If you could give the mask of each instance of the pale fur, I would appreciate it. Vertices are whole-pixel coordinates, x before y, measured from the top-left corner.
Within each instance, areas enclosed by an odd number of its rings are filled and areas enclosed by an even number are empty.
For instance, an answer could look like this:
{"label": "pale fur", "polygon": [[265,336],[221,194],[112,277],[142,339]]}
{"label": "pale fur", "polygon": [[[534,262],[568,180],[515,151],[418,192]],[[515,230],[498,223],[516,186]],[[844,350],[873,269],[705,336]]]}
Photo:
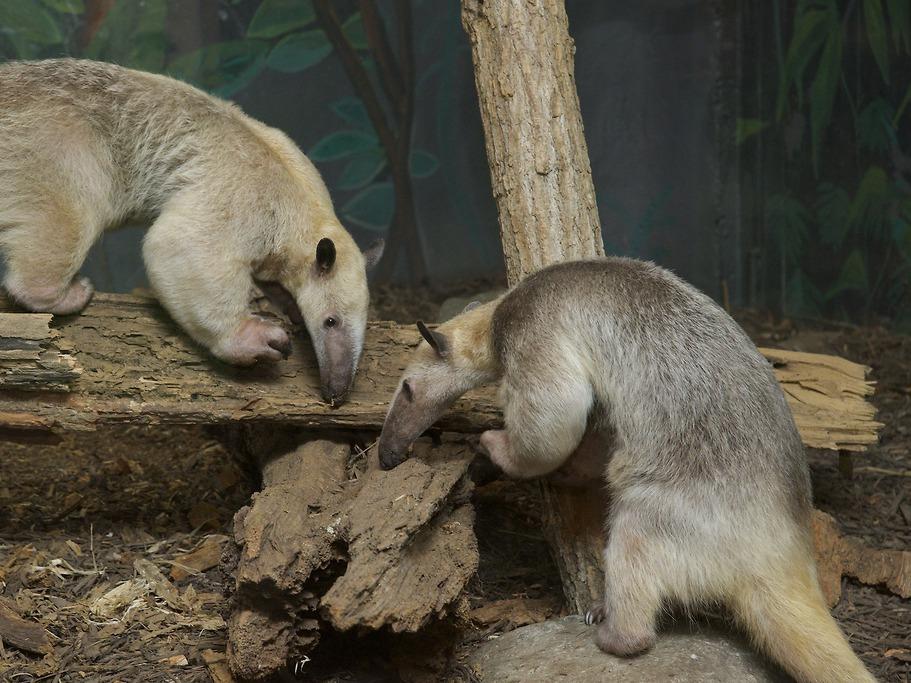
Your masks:
{"label": "pale fur", "polygon": [[818,584],[809,528],[810,482],[804,450],[784,397],[770,367],[736,323],[710,299],[665,270],[641,261],[610,258],[552,266],[530,277],[501,299],[470,311],[438,327],[433,342],[447,353],[442,358],[424,341],[416,351],[390,407],[379,445],[381,462],[388,468],[403,459],[407,446],[463,392],[483,382],[499,379],[506,429],[484,432],[480,442],[496,464],[513,477],[543,476],[569,466],[581,442],[610,444],[602,453],[602,469],[610,492],[609,539],[605,554],[606,596],[592,616],[600,623],[596,639],[603,650],[624,656],[641,652],[654,644],[656,617],[668,602],[688,607],[724,603],[761,648],[801,682],[874,681],[853,652],[825,606]]}
{"label": "pale fur", "polygon": [[[322,323],[330,314],[345,322],[352,363],[356,364],[361,349],[368,302],[364,257],[335,215],[327,188],[313,165],[286,135],[244,115],[239,108],[174,79],[95,62],[65,59],[40,62],[13,62],[0,66],[0,248],[7,261],[6,289],[27,307],[67,313],[88,302],[70,294],[75,277],[91,245],[108,229],[136,217],[153,220],[144,242],[143,253],[151,285],[171,314],[193,338],[224,360],[244,364],[261,357],[275,357],[263,337],[258,349],[243,348],[237,337],[252,318],[248,308],[254,278],[279,282],[295,297],[320,356]],[[326,236],[335,242],[336,265],[323,277],[313,267],[317,242]]]}

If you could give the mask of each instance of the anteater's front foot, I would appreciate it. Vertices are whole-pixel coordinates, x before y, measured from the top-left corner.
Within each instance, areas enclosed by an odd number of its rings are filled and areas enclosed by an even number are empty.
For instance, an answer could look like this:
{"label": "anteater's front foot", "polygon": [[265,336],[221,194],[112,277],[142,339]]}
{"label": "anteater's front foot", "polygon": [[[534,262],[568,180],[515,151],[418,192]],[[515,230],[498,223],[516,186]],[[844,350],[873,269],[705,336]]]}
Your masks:
{"label": "anteater's front foot", "polygon": [[625,657],[637,655],[646,651],[655,644],[657,637],[654,630],[622,630],[614,627],[608,619],[599,625],[595,640],[601,650],[609,654]]}
{"label": "anteater's front foot", "polygon": [[74,279],[63,289],[45,286],[18,286],[12,283],[7,282],[7,289],[10,296],[19,304],[30,311],[60,315],[67,315],[81,311],[90,301],[94,293],[94,289],[89,279],[84,277],[79,277]]}
{"label": "anteater's front foot", "polygon": [[272,361],[280,360],[289,356],[291,352],[291,341],[287,332],[281,327],[257,317],[251,317],[242,323],[236,332],[228,339],[214,348],[213,353],[219,358],[234,365],[245,366],[252,365],[261,360]]}

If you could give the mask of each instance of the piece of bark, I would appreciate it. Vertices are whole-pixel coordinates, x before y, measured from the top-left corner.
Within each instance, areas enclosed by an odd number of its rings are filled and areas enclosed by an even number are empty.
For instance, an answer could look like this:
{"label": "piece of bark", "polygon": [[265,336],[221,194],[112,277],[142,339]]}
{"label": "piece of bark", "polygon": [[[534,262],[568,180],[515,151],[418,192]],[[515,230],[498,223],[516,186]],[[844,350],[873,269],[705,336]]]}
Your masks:
{"label": "piece of bark", "polygon": [[6,600],[0,598],[0,639],[6,645],[35,654],[46,655],[51,653],[52,649],[47,632],[40,624],[23,619],[9,604]]}
{"label": "piece of bark", "polygon": [[904,598],[911,598],[911,551],[881,550],[870,548],[859,539],[841,534],[835,519],[822,511],[814,510],[811,523],[820,585],[830,607],[838,603],[841,595],[841,579],[843,575],[850,576],[868,585],[885,585],[890,591]]}
{"label": "piece of bark", "polygon": [[317,618],[318,597],[306,586],[313,573],[343,561],[344,551],[335,544],[337,537],[335,530],[348,503],[344,488],[347,478],[348,446],[326,441],[311,441],[289,452],[277,455],[263,466],[263,490],[253,495],[251,506],[240,509],[234,520],[235,540],[241,549],[236,572],[235,608],[229,621],[228,655],[231,671],[242,680],[262,680],[281,670],[290,657],[306,651],[319,640]]}
{"label": "piece of bark", "polygon": [[74,358],[59,346],[59,333],[50,327],[52,314],[0,313],[0,390],[55,392],[69,392],[81,372]]}
{"label": "piece of bark", "polygon": [[868,380],[869,367],[835,356],[767,348],[759,348],[760,352],[772,363],[776,377],[781,385],[803,441],[809,447],[843,451],[864,451],[869,445],[877,442],[879,431],[883,425],[875,420],[875,407],[865,398],[874,394],[874,382]]}
{"label": "piece of bark", "polygon": [[180,581],[193,574],[198,574],[218,565],[220,561],[224,544],[228,540],[226,536],[216,535],[210,535],[194,551],[177,555],[173,561],[170,576],[173,581]]}
{"label": "piece of bark", "polygon": [[469,503],[470,485],[465,476],[474,453],[468,446],[433,448],[426,461],[415,456],[390,472],[371,471],[349,514],[349,526],[346,533],[350,558],[346,572],[323,597],[321,611],[338,631],[360,627],[375,630],[388,625],[394,632],[415,632],[431,619],[440,616],[454,602],[478,567],[478,550],[473,530],[474,514]]}
{"label": "piece of bark", "polygon": [[388,627],[394,631],[415,631],[455,603],[477,567],[478,557],[466,474],[473,452],[465,444],[445,444],[435,449],[418,443],[417,456],[389,473],[374,467],[364,472],[349,467],[350,447],[327,441],[312,441],[271,459],[263,466],[263,488],[235,518],[235,539],[241,549],[236,572],[235,610],[229,623],[228,655],[231,669],[240,680],[262,680],[278,672],[291,659],[305,655],[319,640],[322,629],[377,629]]}

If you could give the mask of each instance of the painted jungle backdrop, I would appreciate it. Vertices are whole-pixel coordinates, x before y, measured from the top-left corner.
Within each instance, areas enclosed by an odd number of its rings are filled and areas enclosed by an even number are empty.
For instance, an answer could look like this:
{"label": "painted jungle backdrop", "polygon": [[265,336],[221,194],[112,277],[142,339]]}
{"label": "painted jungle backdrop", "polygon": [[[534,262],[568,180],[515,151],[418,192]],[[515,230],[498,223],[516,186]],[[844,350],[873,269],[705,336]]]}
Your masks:
{"label": "painted jungle backdrop", "polygon": [[[567,0],[571,32],[577,43],[576,74],[606,244],[609,252],[649,258],[671,268],[728,305],[768,308],[793,316],[879,322],[911,331],[911,160],[908,135],[911,104],[911,0],[781,0],[708,3],[691,0]],[[376,277],[414,285],[444,286],[455,281],[499,277],[503,270],[468,47],[455,0],[0,0],[0,57],[27,60],[71,54],[169,74],[236,101],[251,115],[288,132],[319,167],[332,192],[341,219],[363,244],[382,234],[390,247]],[[105,235],[86,268],[102,289],[127,291],[144,283],[139,250],[140,226]]]}

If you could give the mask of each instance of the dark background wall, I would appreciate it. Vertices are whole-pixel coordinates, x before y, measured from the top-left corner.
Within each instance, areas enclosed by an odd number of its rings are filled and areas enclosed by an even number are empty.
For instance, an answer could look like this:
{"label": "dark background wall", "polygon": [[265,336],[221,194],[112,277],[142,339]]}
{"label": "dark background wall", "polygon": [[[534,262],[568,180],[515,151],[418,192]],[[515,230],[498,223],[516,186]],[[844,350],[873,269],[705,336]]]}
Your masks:
{"label": "dark background wall", "polygon": [[[700,2],[696,0],[567,0],[570,30],[576,42],[576,76],[607,252],[656,260],[728,304],[767,307],[799,315],[911,321],[908,292],[911,273],[911,207],[902,145],[907,125],[911,17],[882,13],[882,31],[849,0]],[[5,57],[88,56],[176,75],[238,102],[248,114],[288,132],[317,164],[332,193],[340,217],[363,245],[386,233],[392,209],[388,166],[359,187],[350,187],[351,164],[377,150],[321,154],[335,134],[358,127],[358,135],[374,135],[369,123],[359,125],[338,113],[357,99],[346,74],[315,20],[263,38],[255,29],[258,19],[273,10],[313,17],[309,0],[26,0],[0,4],[0,55]],[[416,106],[412,141],[422,164],[412,165],[418,240],[431,285],[502,276],[503,266],[470,58],[457,0],[412,0],[416,70]],[[84,268],[102,289],[126,291],[145,283],[139,251],[140,227],[107,233]],[[272,58],[279,42],[300,35],[325,47],[276,66]],[[826,21],[810,45],[795,42],[811,8],[825,7]],[[357,2],[340,0],[333,4],[357,43]],[[377,3],[387,31],[394,37],[398,28],[390,3]],[[88,41],[86,30],[98,8],[109,10]],[[817,83],[844,83],[844,87],[821,98]],[[371,52],[360,50],[360,59],[375,73]],[[394,275],[403,283],[410,279],[403,262]],[[250,45],[264,49],[251,59]]]}

